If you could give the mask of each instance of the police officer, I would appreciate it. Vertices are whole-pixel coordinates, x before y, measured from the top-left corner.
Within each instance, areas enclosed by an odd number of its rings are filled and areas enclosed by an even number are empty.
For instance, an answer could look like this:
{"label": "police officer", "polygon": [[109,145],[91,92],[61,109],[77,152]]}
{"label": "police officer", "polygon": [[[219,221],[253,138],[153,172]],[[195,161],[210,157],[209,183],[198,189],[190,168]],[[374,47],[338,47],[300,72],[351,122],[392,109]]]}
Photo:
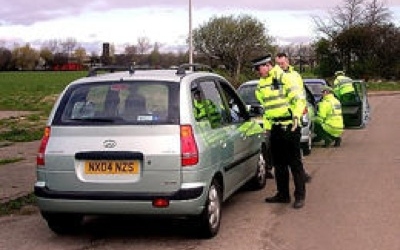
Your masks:
{"label": "police officer", "polygon": [[318,109],[315,121],[314,134],[315,132],[316,136],[313,140],[315,143],[323,139],[325,143],[324,146],[327,147],[334,141],[334,146],[339,147],[341,143],[341,134],[342,136],[344,126],[342,114],[341,104],[332,93],[333,92],[331,88],[325,85],[322,89],[322,98],[318,105]]}
{"label": "police officer", "polygon": [[263,120],[264,128],[270,131],[270,137],[271,149],[275,170],[275,177],[277,192],[274,196],[265,198],[266,203],[290,203],[291,200],[289,186],[289,167],[293,177],[295,189],[294,194],[295,201],[293,204],[293,208],[300,208],[304,206],[306,193],[305,184],[305,175],[300,150],[300,142],[301,132],[298,123],[306,104],[306,101],[303,94],[293,82],[288,74],[285,74],[279,66],[274,66],[271,58],[271,54],[252,60],[253,65],[260,75],[260,80],[255,92],[255,96],[264,108]]}
{"label": "police officer", "polygon": [[295,70],[293,66],[289,64],[289,60],[286,53],[282,52],[277,54],[275,59],[275,63],[279,65],[284,72],[291,75],[297,83],[299,87],[299,88],[304,89],[304,84],[301,75]]}
{"label": "police officer", "polygon": [[[305,93],[303,80],[300,74],[295,70],[293,66],[289,64],[289,59],[286,53],[282,52],[281,52],[276,55],[275,59],[275,63],[280,66],[280,67],[285,73],[290,75],[291,78],[292,76],[292,81],[296,83],[298,87],[298,91],[302,91],[305,99],[306,97],[306,93]],[[305,170],[305,174],[306,182],[310,182],[312,177],[311,176],[311,175],[306,172]]]}
{"label": "police officer", "polygon": [[335,73],[335,77],[336,77],[333,83],[333,89],[334,93],[339,99],[339,101],[343,103],[343,102],[356,101],[355,89],[354,88],[353,84],[353,80],[349,77],[345,75],[344,71],[338,71],[336,72]]}

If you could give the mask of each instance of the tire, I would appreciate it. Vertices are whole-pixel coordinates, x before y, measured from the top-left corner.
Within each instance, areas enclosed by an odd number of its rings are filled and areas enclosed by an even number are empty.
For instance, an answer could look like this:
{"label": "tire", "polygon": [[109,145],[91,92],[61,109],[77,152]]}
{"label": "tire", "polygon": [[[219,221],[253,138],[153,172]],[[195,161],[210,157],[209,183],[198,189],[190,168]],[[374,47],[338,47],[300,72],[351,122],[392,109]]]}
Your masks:
{"label": "tire", "polygon": [[312,143],[312,139],[311,132],[308,138],[308,141],[306,142],[302,142],[301,144],[301,148],[303,156],[306,156],[311,154]]}
{"label": "tire", "polygon": [[70,235],[78,233],[80,231],[83,218],[83,216],[81,215],[74,214],[52,213],[42,213],[42,215],[45,219],[47,222],[49,228],[55,233],[59,235]]}
{"label": "tire", "polygon": [[253,178],[251,179],[250,180],[248,184],[249,184],[250,189],[255,190],[259,190],[265,187],[266,186],[267,176],[267,163],[264,157],[265,157],[263,153],[264,152],[260,152],[259,157],[257,163],[257,169],[255,174]]}
{"label": "tire", "polygon": [[221,188],[219,183],[214,179],[211,184],[208,193],[204,209],[202,213],[198,219],[198,233],[201,238],[211,238],[215,236],[218,232],[220,227],[221,219],[222,197],[222,193]]}
{"label": "tire", "polygon": [[311,144],[309,143],[306,143],[302,144],[302,152],[303,156],[307,156],[311,154]]}

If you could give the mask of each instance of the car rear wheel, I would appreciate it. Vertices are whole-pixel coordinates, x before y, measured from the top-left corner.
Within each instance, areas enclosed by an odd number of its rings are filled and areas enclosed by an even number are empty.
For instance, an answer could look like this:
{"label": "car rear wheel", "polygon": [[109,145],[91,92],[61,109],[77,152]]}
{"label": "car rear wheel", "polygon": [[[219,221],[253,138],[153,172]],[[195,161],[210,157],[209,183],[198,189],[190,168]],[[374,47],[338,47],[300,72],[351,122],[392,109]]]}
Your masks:
{"label": "car rear wheel", "polygon": [[202,213],[198,219],[199,235],[203,238],[210,238],[215,236],[218,232],[220,227],[221,219],[221,213],[222,193],[221,188],[219,184],[216,180],[213,180],[210,186],[206,202],[205,207]]}
{"label": "car rear wheel", "polygon": [[59,213],[47,213],[43,212],[42,215],[45,219],[50,229],[57,234],[62,235],[74,234],[79,232],[81,228],[81,224],[83,219],[82,215],[71,214]]}

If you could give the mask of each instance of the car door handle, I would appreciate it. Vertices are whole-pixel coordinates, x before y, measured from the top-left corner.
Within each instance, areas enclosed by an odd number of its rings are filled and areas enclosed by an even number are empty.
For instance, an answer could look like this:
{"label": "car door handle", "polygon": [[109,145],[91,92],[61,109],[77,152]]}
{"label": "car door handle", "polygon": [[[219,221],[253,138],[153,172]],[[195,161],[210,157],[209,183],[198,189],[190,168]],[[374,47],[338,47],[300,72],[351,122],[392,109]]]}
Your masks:
{"label": "car door handle", "polygon": [[221,140],[220,139],[220,144],[222,148],[226,148],[227,144],[225,141]]}

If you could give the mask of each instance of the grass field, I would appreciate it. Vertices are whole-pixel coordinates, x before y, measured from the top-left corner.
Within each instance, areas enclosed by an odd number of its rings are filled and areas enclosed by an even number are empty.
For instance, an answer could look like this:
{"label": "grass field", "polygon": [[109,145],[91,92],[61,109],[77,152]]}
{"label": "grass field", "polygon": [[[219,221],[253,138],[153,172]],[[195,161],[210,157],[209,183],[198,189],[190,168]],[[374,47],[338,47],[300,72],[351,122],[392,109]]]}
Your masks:
{"label": "grass field", "polygon": [[83,72],[4,72],[0,73],[0,110],[12,110],[35,111],[40,111],[49,112],[57,96],[68,83],[76,79],[87,75],[87,71]]}
{"label": "grass field", "polygon": [[[0,145],[9,145],[6,143],[13,142],[28,141],[37,140],[41,138],[47,117],[57,97],[67,84],[74,80],[87,75],[87,71],[69,72],[64,71],[56,72],[45,72],[40,71],[36,72],[0,72],[0,110],[31,111],[34,113],[25,117],[14,117],[0,120]],[[369,90],[375,91],[384,90],[400,90],[400,83],[392,82],[372,82],[367,85]]]}
{"label": "grass field", "polygon": [[0,72],[0,110],[29,111],[33,113],[24,117],[14,117],[0,120],[0,145],[9,145],[9,142],[20,142],[38,140],[41,138],[48,115],[57,97],[67,84],[74,80],[87,75],[87,72]]}

